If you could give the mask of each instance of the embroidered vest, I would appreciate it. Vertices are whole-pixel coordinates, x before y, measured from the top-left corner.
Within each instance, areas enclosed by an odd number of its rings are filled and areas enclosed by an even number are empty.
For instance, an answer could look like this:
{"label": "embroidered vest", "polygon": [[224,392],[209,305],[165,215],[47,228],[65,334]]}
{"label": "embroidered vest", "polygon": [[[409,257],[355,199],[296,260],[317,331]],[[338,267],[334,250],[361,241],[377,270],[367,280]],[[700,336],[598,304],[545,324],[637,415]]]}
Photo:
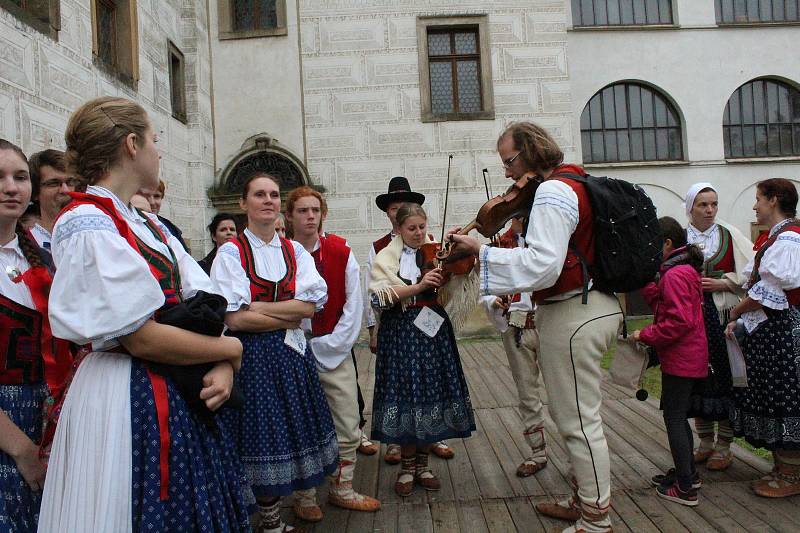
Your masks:
{"label": "embroidered vest", "polygon": [[587,263],[586,267],[590,269],[594,262],[595,257],[594,234],[592,223],[593,216],[590,201],[584,185],[571,179],[555,177],[567,185],[576,193],[578,200],[579,219],[576,229],[569,239],[569,246],[561,273],[555,284],[551,287],[540,291],[534,291],[533,296],[534,302],[539,303],[551,297],[583,287],[584,281],[584,273],[579,254],[583,256]]}
{"label": "embroidered vest", "polygon": [[275,282],[261,278],[256,271],[253,250],[247,237],[243,233],[230,241],[236,245],[239,251],[242,266],[250,281],[251,302],[261,301],[274,302],[293,299],[295,294],[295,282],[297,266],[293,245],[288,239],[280,237],[280,241],[283,260],[286,267],[286,273],[282,279]]}
{"label": "embroidered vest", "polygon": [[730,231],[718,224],[720,235],[720,240],[719,247],[715,254],[706,260],[704,268],[706,276],[719,279],[726,273],[735,272],[736,268],[734,257],[732,237]]}
{"label": "embroidered vest", "polygon": [[346,301],[346,267],[349,259],[350,249],[345,239],[333,234],[328,234],[320,239],[320,247],[311,254],[314,259],[317,270],[328,286],[328,299],[322,311],[317,312],[312,319],[312,335],[316,336],[327,335],[333,331],[343,313],[343,307]]}
{"label": "embroidered vest", "polygon": [[0,294],[0,384],[7,385],[36,384],[41,382],[43,378],[43,362],[41,350],[42,322],[42,316],[38,311],[17,303],[9,298]]}
{"label": "embroidered vest", "polygon": [[[774,244],[780,234],[787,231],[791,231],[800,233],[800,221],[794,219],[782,227],[771,236],[769,236],[764,240],[760,238],[757,242],[759,246],[754,259],[753,269],[749,280],[746,285],[748,289],[754,285],[760,280],[759,267],[764,254],[768,248]],[[788,301],[792,306],[796,306],[800,305],[800,287],[792,289],[784,290]]]}
{"label": "embroidered vest", "polygon": [[391,233],[388,234],[373,242],[372,247],[376,255],[378,253],[391,243],[392,239]]}

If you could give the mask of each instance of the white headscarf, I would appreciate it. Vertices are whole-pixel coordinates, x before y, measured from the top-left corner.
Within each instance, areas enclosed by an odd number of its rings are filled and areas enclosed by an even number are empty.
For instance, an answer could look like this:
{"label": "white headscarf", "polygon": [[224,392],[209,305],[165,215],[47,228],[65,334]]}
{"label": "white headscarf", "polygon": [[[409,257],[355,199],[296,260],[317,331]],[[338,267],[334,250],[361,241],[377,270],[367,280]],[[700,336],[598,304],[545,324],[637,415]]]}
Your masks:
{"label": "white headscarf", "polygon": [[692,185],[688,190],[685,197],[685,203],[684,205],[687,216],[691,215],[691,211],[696,197],[698,193],[702,190],[707,188],[711,189],[716,193],[718,192],[713,185],[707,182],[699,182]]}

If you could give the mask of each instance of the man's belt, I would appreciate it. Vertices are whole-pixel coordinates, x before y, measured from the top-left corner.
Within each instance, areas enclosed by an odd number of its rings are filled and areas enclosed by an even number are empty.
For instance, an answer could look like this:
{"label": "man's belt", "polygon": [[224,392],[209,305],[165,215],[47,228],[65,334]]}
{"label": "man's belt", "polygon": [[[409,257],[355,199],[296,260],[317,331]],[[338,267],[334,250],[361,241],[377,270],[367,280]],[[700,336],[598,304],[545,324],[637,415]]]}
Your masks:
{"label": "man's belt", "polygon": [[509,314],[509,325],[521,329],[535,329],[535,325],[534,321],[535,315],[535,311],[511,311]]}

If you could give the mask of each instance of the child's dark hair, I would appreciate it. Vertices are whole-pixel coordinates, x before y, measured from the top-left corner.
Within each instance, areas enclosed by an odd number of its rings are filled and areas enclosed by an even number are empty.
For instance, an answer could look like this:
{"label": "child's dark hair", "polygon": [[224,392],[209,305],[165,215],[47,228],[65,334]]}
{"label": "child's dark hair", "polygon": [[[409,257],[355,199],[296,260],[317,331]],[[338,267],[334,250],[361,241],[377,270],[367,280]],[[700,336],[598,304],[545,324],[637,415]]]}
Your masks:
{"label": "child's dark hair", "polygon": [[680,248],[686,246],[687,242],[686,231],[676,219],[666,216],[658,219],[662,240],[670,239],[672,243],[673,248]]}

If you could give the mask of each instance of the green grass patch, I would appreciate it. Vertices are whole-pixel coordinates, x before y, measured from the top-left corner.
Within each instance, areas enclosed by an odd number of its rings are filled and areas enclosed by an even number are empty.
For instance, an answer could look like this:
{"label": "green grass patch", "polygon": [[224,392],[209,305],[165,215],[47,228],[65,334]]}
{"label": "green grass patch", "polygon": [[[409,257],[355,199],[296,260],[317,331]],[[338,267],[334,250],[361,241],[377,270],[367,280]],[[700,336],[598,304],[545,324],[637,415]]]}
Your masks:
{"label": "green grass patch", "polygon": [[[652,367],[646,371],[643,384],[644,389],[648,391],[649,395],[653,396],[660,399],[662,391],[660,367]],[[762,458],[769,460],[771,459],[771,452],[762,448],[755,448],[741,438],[736,438],[735,441],[739,446]],[[634,331],[639,330],[653,322],[651,319],[637,319],[627,321],[628,334],[632,334]],[[609,370],[617,346],[615,345],[605,353],[601,363],[602,368]]]}

